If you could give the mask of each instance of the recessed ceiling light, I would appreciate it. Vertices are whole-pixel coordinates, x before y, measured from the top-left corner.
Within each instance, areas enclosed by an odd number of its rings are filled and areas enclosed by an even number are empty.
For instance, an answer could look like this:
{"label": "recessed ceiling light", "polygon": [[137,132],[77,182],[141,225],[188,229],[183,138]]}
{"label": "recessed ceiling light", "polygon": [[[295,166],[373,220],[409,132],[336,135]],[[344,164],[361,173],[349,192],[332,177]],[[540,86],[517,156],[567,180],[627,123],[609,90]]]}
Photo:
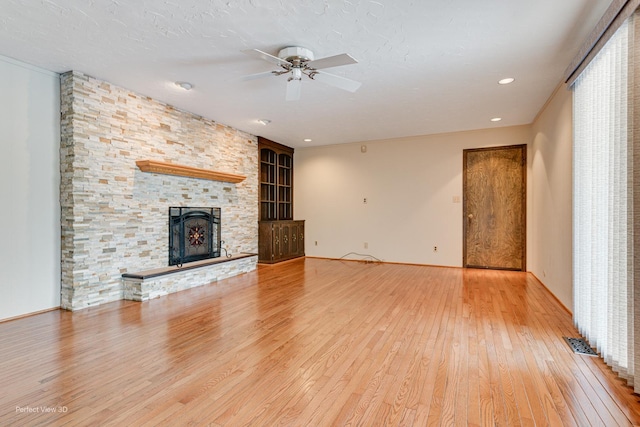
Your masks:
{"label": "recessed ceiling light", "polygon": [[312,139],[308,138],[306,138],[302,141],[307,142],[312,142]]}
{"label": "recessed ceiling light", "polygon": [[502,120],[502,118],[498,117],[494,117],[496,118],[492,118],[491,121],[494,122],[498,122]]}
{"label": "recessed ceiling light", "polygon": [[272,120],[266,119],[258,119],[257,122],[261,124],[266,126],[267,125],[272,122],[270,121]]}
{"label": "recessed ceiling light", "polygon": [[513,78],[505,78],[498,81],[498,82],[500,85],[504,85],[509,84],[515,81],[515,79]]}
{"label": "recessed ceiling light", "polygon": [[176,86],[177,86],[187,91],[192,89],[193,87],[193,85],[191,83],[187,82],[183,82],[177,81],[179,82],[175,82]]}

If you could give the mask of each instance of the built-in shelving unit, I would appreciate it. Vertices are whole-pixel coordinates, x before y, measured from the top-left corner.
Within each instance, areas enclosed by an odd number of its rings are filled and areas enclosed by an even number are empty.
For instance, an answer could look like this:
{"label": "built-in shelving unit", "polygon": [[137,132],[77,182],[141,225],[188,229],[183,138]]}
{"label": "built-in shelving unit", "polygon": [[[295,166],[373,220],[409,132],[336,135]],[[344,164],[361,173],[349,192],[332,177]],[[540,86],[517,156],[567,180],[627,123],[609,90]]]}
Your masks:
{"label": "built-in shelving unit", "polygon": [[293,258],[304,256],[304,220],[293,221],[293,150],[294,149],[258,136],[260,166],[259,187],[259,211],[260,215],[259,230],[259,262],[266,263],[273,263]]}
{"label": "built-in shelving unit", "polygon": [[136,163],[137,167],[143,172],[155,173],[195,178],[234,183],[238,183],[244,181],[247,177],[240,175],[222,172],[213,171],[205,169],[197,168],[165,162],[150,160],[138,160]]}

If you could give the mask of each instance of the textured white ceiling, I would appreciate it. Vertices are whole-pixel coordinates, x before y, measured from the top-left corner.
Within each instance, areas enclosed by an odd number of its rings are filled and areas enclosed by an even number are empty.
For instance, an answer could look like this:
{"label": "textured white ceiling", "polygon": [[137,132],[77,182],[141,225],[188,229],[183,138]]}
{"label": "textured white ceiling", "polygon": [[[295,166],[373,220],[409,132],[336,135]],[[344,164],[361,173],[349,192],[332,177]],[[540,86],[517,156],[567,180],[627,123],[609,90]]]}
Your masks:
{"label": "textured white ceiling", "polygon": [[[195,0],[2,0],[0,19],[0,54],[56,72],[77,70],[225,124],[292,146],[331,144],[531,123],[558,83],[581,42],[610,4],[608,0]],[[286,75],[242,82],[241,76],[276,69],[268,63],[246,55],[240,51],[255,48],[277,55],[279,48],[292,45],[310,48],[317,58],[349,52],[360,63],[325,70],[364,83],[354,94],[314,81],[303,81],[301,101],[285,102]],[[185,93],[172,83],[187,80],[195,89]],[[495,82],[504,77],[516,77],[516,83],[502,87]],[[256,122],[261,118],[273,121],[267,127]],[[495,116],[504,118],[497,125],[488,121]],[[301,142],[305,138],[313,139],[312,143]]]}

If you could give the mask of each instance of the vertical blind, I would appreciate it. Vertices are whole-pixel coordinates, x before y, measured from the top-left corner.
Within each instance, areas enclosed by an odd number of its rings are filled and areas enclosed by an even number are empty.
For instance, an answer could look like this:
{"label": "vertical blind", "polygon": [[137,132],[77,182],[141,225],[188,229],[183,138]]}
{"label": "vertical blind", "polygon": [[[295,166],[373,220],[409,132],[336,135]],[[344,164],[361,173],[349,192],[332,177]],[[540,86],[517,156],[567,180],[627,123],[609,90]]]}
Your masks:
{"label": "vertical blind", "polygon": [[[634,178],[634,158],[640,151],[634,137],[634,107],[640,91],[634,91],[637,58],[634,52],[635,26],[639,21],[636,12],[621,26],[574,82],[573,215],[573,265],[574,321],[579,330],[610,366],[632,385],[636,368],[640,366],[640,337],[635,337],[635,325],[640,326],[640,311],[636,310],[635,300],[640,303],[638,262],[634,258],[634,251],[638,237],[638,227],[635,223],[634,206],[638,210],[638,180]],[[640,381],[636,381],[636,392],[640,391]]]}

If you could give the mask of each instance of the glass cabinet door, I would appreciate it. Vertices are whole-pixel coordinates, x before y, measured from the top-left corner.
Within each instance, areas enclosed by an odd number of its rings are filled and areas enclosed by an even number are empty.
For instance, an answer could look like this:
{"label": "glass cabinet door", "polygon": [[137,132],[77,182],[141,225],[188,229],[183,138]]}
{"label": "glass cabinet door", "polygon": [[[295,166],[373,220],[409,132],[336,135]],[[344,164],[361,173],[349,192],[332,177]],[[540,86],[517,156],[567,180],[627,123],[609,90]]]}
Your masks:
{"label": "glass cabinet door", "polygon": [[275,152],[269,149],[261,149],[260,156],[260,220],[273,220],[277,219],[277,214],[276,210],[277,204],[277,173],[277,156]]}
{"label": "glass cabinet door", "polygon": [[288,220],[292,219],[292,156],[285,154],[280,154],[278,158],[278,219],[283,220]]}

